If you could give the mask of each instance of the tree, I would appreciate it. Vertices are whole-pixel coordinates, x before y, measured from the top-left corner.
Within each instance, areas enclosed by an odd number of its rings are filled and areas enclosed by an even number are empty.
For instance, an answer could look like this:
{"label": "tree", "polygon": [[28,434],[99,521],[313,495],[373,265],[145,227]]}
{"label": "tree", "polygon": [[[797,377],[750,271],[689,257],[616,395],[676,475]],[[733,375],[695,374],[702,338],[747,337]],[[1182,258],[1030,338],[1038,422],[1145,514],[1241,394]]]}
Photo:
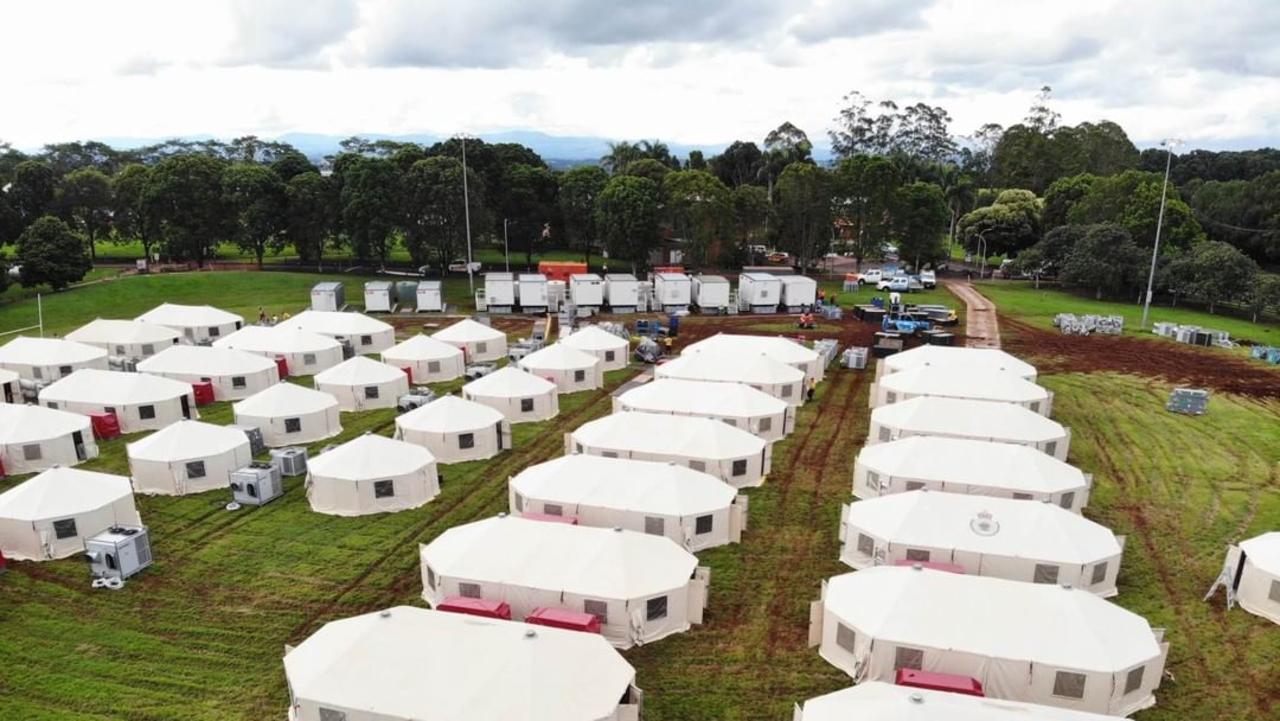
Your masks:
{"label": "tree", "polygon": [[21,265],[20,276],[22,284],[27,288],[46,283],[56,291],[82,279],[91,267],[83,240],[60,219],[46,214],[28,226],[18,240],[17,259]]}
{"label": "tree", "polygon": [[325,245],[333,235],[338,221],[338,192],[332,179],[317,172],[305,172],[293,176],[285,184],[285,211],[283,232],[285,237],[294,247],[303,262],[316,262],[317,270],[322,270],[322,262]]}
{"label": "tree", "polygon": [[1095,298],[1102,299],[1104,292],[1118,294],[1138,283],[1142,275],[1144,255],[1124,228],[1115,224],[1098,224],[1089,227],[1070,253],[1059,278],[1066,284],[1095,289]]}
{"label": "tree", "polygon": [[48,165],[40,161],[28,160],[20,163],[15,167],[8,194],[14,208],[17,212],[23,229],[42,215],[53,213],[55,208],[57,177]]}
{"label": "tree", "polygon": [[222,178],[223,198],[228,211],[232,215],[233,237],[239,248],[254,255],[260,269],[263,264],[264,254],[269,247],[277,252],[283,245],[283,231],[285,204],[285,186],[274,170],[266,166],[241,162],[232,165],[224,171]]}
{"label": "tree", "polygon": [[343,174],[339,200],[342,223],[354,253],[361,262],[378,261],[384,267],[392,240],[391,236],[401,217],[401,203],[398,191],[400,175],[393,161],[383,158],[360,158],[349,166]]}
{"label": "tree", "polygon": [[597,203],[597,226],[604,238],[612,256],[631,260],[633,273],[648,266],[648,251],[657,236],[657,220],[659,201],[659,190],[657,185],[647,178],[628,175],[622,175],[611,178],[599,196]]}
{"label": "tree", "polygon": [[20,216],[9,200],[7,193],[0,192],[0,246],[15,242],[23,230]]}
{"label": "tree", "polygon": [[1274,263],[1280,260],[1280,171],[1272,171],[1248,180],[1194,182],[1184,189],[1190,196],[1189,202],[1209,239],[1227,242],[1239,248],[1259,263]]}
{"label": "tree", "polygon": [[935,263],[947,254],[941,242],[947,229],[950,215],[942,192],[936,184],[917,181],[896,189],[894,227],[899,243],[899,256],[904,259],[912,259],[914,268],[918,271],[925,264]]}
{"label": "tree", "polygon": [[[428,265],[433,253],[443,273],[451,259],[465,246],[466,207],[463,189],[463,166],[459,160],[449,156],[434,156],[416,162],[404,176],[404,192],[402,198],[402,214],[406,245],[415,263]],[[478,217],[485,191],[483,182],[475,171],[467,168],[468,191],[465,196],[470,201],[472,213]]]}
{"label": "tree", "polygon": [[1268,310],[1280,311],[1280,275],[1270,273],[1258,272],[1247,296],[1247,304],[1251,314],[1252,321],[1256,323],[1261,315]]}
{"label": "tree", "polygon": [[1180,292],[1186,293],[1208,304],[1210,313],[1214,313],[1218,303],[1236,301],[1247,301],[1253,289],[1258,270],[1257,264],[1235,247],[1220,241],[1207,241],[1194,246],[1170,263],[1169,276]]}
{"label": "tree", "polygon": [[708,165],[701,150],[694,149],[690,151],[685,164],[685,170],[707,170]]}
{"label": "tree", "polygon": [[287,183],[293,178],[301,174],[318,171],[314,164],[301,152],[292,149],[282,154],[270,163],[270,167],[283,183]]}
{"label": "tree", "polygon": [[110,227],[112,202],[110,179],[95,167],[83,167],[70,173],[64,177],[61,187],[61,205],[86,241],[90,259],[96,257],[95,242],[99,234],[105,234]]}
{"label": "tree", "polygon": [[903,182],[895,165],[886,158],[859,155],[840,160],[832,174],[833,211],[843,229],[842,237],[852,252],[859,269],[864,260],[878,258],[890,241],[897,190]]}
{"label": "tree", "polygon": [[1076,175],[1060,178],[1049,185],[1044,195],[1044,209],[1043,220],[1045,229],[1051,229],[1068,224],[1069,212],[1087,195],[1098,178],[1089,172]]}
{"label": "tree", "polygon": [[609,180],[608,175],[602,167],[591,165],[575,167],[560,174],[558,178],[559,185],[558,200],[569,246],[582,250],[585,262],[589,264],[592,251],[599,237],[596,224],[596,206],[600,195]]}
{"label": "tree", "polygon": [[831,191],[829,174],[824,170],[810,163],[796,162],[788,166],[779,176],[777,188],[777,199],[779,223],[782,234],[780,246],[797,256],[801,270],[807,270],[814,259],[821,256],[830,245],[832,232]]}
{"label": "tree", "polygon": [[129,155],[116,150],[104,143],[95,141],[49,144],[44,145],[40,158],[51,170],[56,177],[63,177],[79,169],[93,168],[109,176],[115,173]]}
{"label": "tree", "polygon": [[600,159],[600,164],[612,175],[620,174],[631,163],[645,157],[641,149],[628,141],[608,142],[608,153]]}
{"label": "tree", "polygon": [[558,186],[555,176],[545,167],[517,164],[508,168],[504,176],[502,195],[497,199],[496,208],[508,225],[507,231],[518,247],[524,249],[527,268],[532,269],[535,245],[549,238],[552,222],[557,219],[557,200]]}
{"label": "tree", "polygon": [[741,185],[731,191],[730,200],[735,238],[741,246],[749,245],[764,236],[772,209],[765,190],[755,185]]}
{"label": "tree", "polygon": [[216,252],[217,244],[234,233],[233,219],[224,202],[221,180],[226,162],[207,154],[173,155],[161,161],[152,168],[143,193],[143,201],[153,215],[168,257],[177,260],[194,260],[201,265]]}
{"label": "tree", "polygon": [[710,162],[711,171],[727,186],[735,188],[756,181],[760,174],[763,158],[761,151],[753,142],[735,141],[726,148],[724,152],[712,158]]}
{"label": "tree", "polygon": [[1036,250],[1042,266],[1044,276],[1059,273],[1066,263],[1072,251],[1087,232],[1090,226],[1078,225],[1064,225],[1048,230],[1043,239],[1027,250]]}
{"label": "tree", "polygon": [[[988,254],[1010,254],[1031,246],[1039,240],[1041,232],[1041,202],[1028,190],[1007,190],[1001,192],[992,205],[978,208],[962,217],[959,222],[958,231],[960,239],[968,248]],[[986,243],[984,249],[979,241]]]}
{"label": "tree", "polygon": [[150,261],[152,248],[158,233],[156,218],[146,194],[151,172],[149,167],[135,163],[124,166],[115,177],[112,184],[112,222],[118,243],[136,239],[142,244],[144,258]]}
{"label": "tree", "polygon": [[669,166],[653,158],[641,158],[630,163],[622,170],[623,174],[647,178],[660,188],[666,175],[672,171]]}
{"label": "tree", "polygon": [[957,238],[957,231],[960,218],[967,212],[973,209],[975,198],[975,189],[973,177],[953,164],[942,165],[938,180],[938,184],[942,192],[948,211],[948,236],[949,246],[954,244]]}
{"label": "tree", "polygon": [[951,119],[946,110],[941,107],[918,103],[901,110],[896,102],[889,100],[880,101],[872,110],[871,101],[855,90],[844,97],[845,106],[834,121],[836,129],[829,132],[833,150],[838,157],[845,158],[857,155],[901,155],[913,160],[939,163],[953,159],[959,149],[949,131]]}
{"label": "tree", "polygon": [[[1152,248],[1160,210],[1163,178],[1157,174],[1131,170],[1112,176],[1095,178],[1077,203],[1067,210],[1068,222],[1079,224],[1117,223],[1126,228],[1139,247]],[[1192,210],[1180,197],[1177,188],[1170,186],[1166,200],[1161,236],[1161,247],[1185,248],[1203,239],[1204,233]]]}
{"label": "tree", "polygon": [[728,232],[733,218],[729,189],[717,178],[708,172],[696,170],[672,171],[664,177],[663,194],[677,236],[685,240],[688,254],[693,265],[700,266],[706,263],[711,256],[715,243]]}
{"label": "tree", "polygon": [[1047,135],[1055,129],[1061,117],[1059,113],[1051,109],[1048,104],[1051,99],[1052,91],[1051,86],[1045,85],[1040,88],[1023,124],[1035,131]]}

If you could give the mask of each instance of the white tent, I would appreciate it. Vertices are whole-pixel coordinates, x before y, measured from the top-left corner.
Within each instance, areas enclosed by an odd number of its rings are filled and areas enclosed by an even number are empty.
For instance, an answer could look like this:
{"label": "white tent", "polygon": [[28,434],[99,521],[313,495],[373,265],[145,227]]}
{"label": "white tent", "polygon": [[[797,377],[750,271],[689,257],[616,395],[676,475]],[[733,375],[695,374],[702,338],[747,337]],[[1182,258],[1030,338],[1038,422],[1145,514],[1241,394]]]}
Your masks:
{"label": "white tent", "polygon": [[670,463],[608,458],[580,454],[562,457],[530,466],[509,480],[510,507],[514,513],[572,517],[582,525],[598,527],[619,527],[654,535],[664,535],[693,552],[716,546],[738,542],[746,524],[746,497],[739,495],[736,489],[713,476]]}
{"label": "white tent", "polygon": [[1075,512],[1080,512],[1088,503],[1092,477],[1079,469],[1029,446],[936,436],[908,436],[894,441],[864,446],[859,453],[853,470],[853,494],[862,499],[925,488],[941,491],[1027,500],[1046,501]]}
{"label": "white tent", "polygon": [[768,441],[780,440],[794,429],[794,413],[789,405],[782,400],[744,384],[685,380],[673,378],[660,378],[635,387],[613,398],[613,412],[627,411],[703,417],[723,422],[731,426],[747,430]]}
{"label": "white tent", "polygon": [[920,490],[844,505],[840,535],[842,542],[841,560],[855,569],[916,562],[956,565],[965,573],[1034,583],[1067,584],[1107,598],[1115,595],[1124,539],[1080,515],[1046,503]]}
{"label": "white tent", "polygon": [[654,373],[657,378],[671,378],[712,382],[743,383],[782,400],[792,406],[800,406],[805,400],[805,372],[759,353],[739,352],[717,348],[693,353],[685,352],[673,360],[657,366]]}
{"label": "white tent", "polygon": [[762,485],[770,469],[772,444],[746,431],[704,418],[631,412],[620,412],[586,423],[566,435],[566,453],[581,453],[611,457],[680,463],[695,470],[707,472],[737,488]]}
{"label": "white tent", "polygon": [[997,349],[963,347],[958,346],[922,345],[915,348],[886,356],[878,362],[876,370],[878,380],[885,375],[921,367],[944,367],[971,370],[998,371],[1009,373],[1034,383],[1038,373],[1034,366],[1004,351]]}
{"label": "white tent", "polygon": [[212,343],[214,347],[234,349],[257,354],[272,359],[285,358],[289,375],[298,376],[309,376],[332,367],[343,361],[343,350],[341,345],[330,337],[287,327],[248,326]]}
{"label": "white tent", "polygon": [[381,357],[384,363],[410,370],[412,383],[431,383],[452,380],[462,376],[465,371],[464,353],[456,347],[423,334],[418,334],[382,352]]}
{"label": "white tent", "polygon": [[308,443],[331,437],[341,432],[338,400],[329,394],[284,381],[232,405],[236,423],[258,427],[262,431],[265,444],[274,447]]}
{"label": "white tent", "polygon": [[187,383],[142,373],[83,369],[40,390],[39,401],[47,407],[85,414],[105,412],[114,412],[123,433],[160,429],[179,420],[197,418],[192,385]]}
{"label": "white tent", "polygon": [[288,715],[292,721],[636,721],[641,693],[634,686],[635,670],[600,636],[547,627],[402,606],[329,622],[292,650],[285,650],[284,667],[293,702]]}
{"label": "white tent", "polygon": [[525,519],[506,515],[453,527],[420,548],[425,600],[434,607],[446,598],[460,596],[508,602],[514,619],[523,619],[536,608],[552,607],[599,616],[603,635],[616,646],[626,649],[636,644],[652,642],[700,623],[706,599],[706,574],[692,554],[666,538],[618,529],[606,529]]}
{"label": "white tent", "polygon": [[90,420],[85,416],[34,405],[0,404],[0,461],[6,474],[13,475],[37,471],[56,466],[70,466],[97,456],[98,450],[93,434]]}
{"label": "white tent", "polygon": [[135,318],[140,322],[168,327],[182,334],[183,342],[190,344],[196,344],[213,340],[229,335],[245,325],[241,316],[207,305],[199,306],[164,303]]}
{"label": "white tent", "polygon": [[98,347],[115,356],[134,358],[145,358],[180,342],[181,333],[168,327],[131,320],[96,319],[67,334],[65,339]]}
{"label": "white tent", "polygon": [[1222,572],[1206,599],[1212,595],[1219,585],[1227,586],[1228,608],[1236,603],[1247,611],[1280,625],[1280,532],[1267,532],[1229,547]]}
{"label": "white tent", "polygon": [[603,371],[619,370],[626,367],[629,361],[630,340],[604,330],[597,326],[586,326],[568,335],[561,337],[560,344],[595,355],[601,361]]}
{"label": "white tent", "polygon": [[570,347],[562,343],[553,343],[520,359],[516,365],[527,372],[553,382],[560,393],[569,393],[600,388],[604,383],[604,373],[601,361],[593,354]]}
{"label": "white tent", "polygon": [[229,487],[231,473],[248,465],[253,460],[249,440],[244,432],[235,428],[196,421],[179,421],[136,442],[127,444],[126,448],[134,487],[137,492],[147,494],[180,495],[200,493]]}
{"label": "white tent", "polygon": [[886,442],[911,436],[926,435],[1016,444],[1032,447],[1060,460],[1067,460],[1070,440],[1070,431],[1060,424],[1028,409],[1008,403],[927,397],[917,397],[872,410],[867,444]]}
{"label": "white tent", "polygon": [[740,355],[762,353],[776,361],[790,365],[805,372],[806,377],[820,382],[824,377],[825,369],[821,356],[815,351],[796,340],[781,336],[765,336],[719,333],[686,346],[685,351],[701,352],[705,350],[719,350]]}
{"label": "white tent", "polygon": [[0,347],[0,368],[18,373],[22,379],[50,382],[66,377],[78,370],[89,368],[104,370],[108,369],[108,352],[98,347],[69,340],[20,336]]}
{"label": "white tent", "polygon": [[19,403],[23,400],[21,388],[21,377],[17,372],[5,369],[0,369],[0,403]]}
{"label": "white tent", "polygon": [[457,347],[464,352],[464,358],[467,363],[493,361],[505,357],[507,353],[507,338],[505,334],[489,326],[468,318],[459,321],[435,333],[431,337]]}
{"label": "white tent", "polygon": [[502,413],[486,405],[467,400],[455,395],[441,397],[396,418],[396,438],[428,448],[439,463],[452,463],[490,458],[511,447],[511,424]]}
{"label": "white tent", "polygon": [[356,354],[380,353],[395,345],[395,334],[393,326],[382,321],[357,312],[325,311],[307,310],[281,322],[280,326],[297,329],[330,337],[340,342],[348,341]]}
{"label": "white tent", "polygon": [[412,509],[424,505],[439,493],[438,475],[434,456],[423,447],[370,433],[358,437],[308,460],[307,495],[313,511],[341,516],[355,516]]}
{"label": "white tent", "polygon": [[1121,717],[1070,710],[1056,707],[917,688],[876,681],[871,681],[805,701],[803,709],[797,708],[793,721],[850,721],[856,719],[867,721],[1123,721]]}
{"label": "white tent", "polygon": [[409,378],[402,369],[367,357],[357,355],[332,368],[315,375],[313,380],[316,388],[337,398],[342,411],[360,411],[381,408],[395,408],[399,397],[409,392]]}
{"label": "white tent", "polygon": [[1140,616],[1083,590],[907,567],[878,567],[834,577],[824,583],[819,608],[811,612],[810,642],[819,645],[820,656],[859,681],[894,681],[896,669],[909,668],[975,678],[989,697],[1045,704],[1091,712],[1125,716],[1153,705],[1168,650],[1160,630],[1155,630]]}
{"label": "white tent", "polygon": [[84,551],[84,540],[112,526],[141,524],[128,477],[66,468],[51,468],[0,494],[0,549],[6,557],[19,560],[48,560],[68,557]]}
{"label": "white tent", "polygon": [[559,411],[558,392],[555,383],[536,376],[512,366],[506,366],[465,385],[461,389],[464,398],[493,408],[501,412],[513,423],[547,420],[556,416]]}
{"label": "white tent", "polygon": [[212,383],[215,399],[220,401],[241,399],[260,391],[280,381],[279,370],[274,361],[259,355],[239,350],[201,346],[177,345],[167,349],[138,363],[137,371],[190,384],[205,381]]}
{"label": "white tent", "polygon": [[869,397],[870,407],[874,408],[917,397],[934,397],[997,402],[1014,404],[1048,417],[1051,413],[1053,394],[1043,387],[1008,372],[948,366],[923,366],[886,375],[872,385]]}

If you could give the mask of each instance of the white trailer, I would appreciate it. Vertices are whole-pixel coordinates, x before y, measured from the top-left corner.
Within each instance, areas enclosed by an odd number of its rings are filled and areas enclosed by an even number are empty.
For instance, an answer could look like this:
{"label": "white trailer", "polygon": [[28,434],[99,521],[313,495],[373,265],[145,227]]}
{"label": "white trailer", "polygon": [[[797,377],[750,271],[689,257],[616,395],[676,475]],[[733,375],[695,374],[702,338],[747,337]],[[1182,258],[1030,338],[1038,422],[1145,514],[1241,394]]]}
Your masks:
{"label": "white trailer", "polygon": [[795,313],[812,306],[816,303],[817,293],[817,283],[814,279],[800,275],[789,275],[778,277],[781,284],[781,299],[780,303],[788,312]]}
{"label": "white trailer", "polygon": [[702,312],[722,313],[730,304],[730,283],[725,277],[716,275],[697,275],[692,280],[693,304]]}
{"label": "white trailer", "polygon": [[521,273],[517,279],[517,297],[522,311],[528,313],[545,314],[548,309],[548,289],[546,276],[538,273]]}
{"label": "white trailer", "polygon": [[515,276],[510,272],[485,273],[484,294],[486,307],[489,312],[510,313],[515,307],[517,303]]}
{"label": "white trailer", "polygon": [[418,282],[416,294],[416,312],[443,312],[444,306],[441,281],[431,280]]}
{"label": "white trailer", "polygon": [[395,311],[396,307],[394,282],[386,281],[369,281],[364,284],[364,309],[366,313],[373,312],[383,312],[390,313]]}
{"label": "white trailer", "polygon": [[633,313],[637,311],[639,304],[639,281],[634,275],[625,273],[617,273],[604,275],[604,298],[605,302],[613,313]]}
{"label": "white trailer", "polygon": [[343,282],[322,282],[316,284],[311,291],[311,309],[322,311],[343,311],[346,306]]}
{"label": "white trailer", "polygon": [[753,313],[766,314],[776,313],[781,299],[781,282],[779,278],[769,273],[755,272],[747,272],[740,274],[738,283],[739,301],[743,309]]}
{"label": "white trailer", "polygon": [[653,280],[655,302],[666,312],[686,310],[692,301],[692,282],[688,275],[681,273],[666,273],[655,273]]}
{"label": "white trailer", "polygon": [[604,282],[599,275],[591,273],[574,274],[570,277],[569,286],[570,297],[574,305],[580,308],[593,308],[598,309],[604,305]]}

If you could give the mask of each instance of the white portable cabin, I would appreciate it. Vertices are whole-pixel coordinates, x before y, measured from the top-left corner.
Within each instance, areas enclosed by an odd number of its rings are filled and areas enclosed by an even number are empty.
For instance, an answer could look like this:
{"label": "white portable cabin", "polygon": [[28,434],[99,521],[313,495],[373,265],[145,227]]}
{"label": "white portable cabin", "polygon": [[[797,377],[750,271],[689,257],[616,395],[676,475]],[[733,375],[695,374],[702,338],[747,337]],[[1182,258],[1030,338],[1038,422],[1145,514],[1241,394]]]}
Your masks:
{"label": "white portable cabin", "polygon": [[1104,597],[1114,596],[1124,542],[1110,530],[1079,515],[1050,504],[989,497],[919,490],[854,503],[842,507],[841,561],[858,570],[880,565],[900,565],[913,562],[950,564],[962,568],[964,573],[1033,583],[1067,584]]}
{"label": "white portable cabin", "polygon": [[930,397],[997,402],[1018,405],[1046,417],[1051,416],[1053,393],[1043,387],[1012,374],[1000,371],[930,366],[900,371],[884,376],[873,384],[869,396],[870,407],[875,408],[917,397]]}
{"label": "white portable cabin", "polygon": [[555,383],[512,366],[507,366],[464,385],[460,391],[465,399],[486,405],[503,413],[505,417],[513,423],[547,420],[556,416],[559,412],[558,393]]}
{"label": "white portable cabin", "polygon": [[283,664],[292,699],[289,721],[611,721],[638,721],[641,693],[634,685],[636,671],[600,636],[549,627],[401,606],[329,622],[295,648],[287,649]]}
{"label": "white portable cabin", "polygon": [[604,373],[601,361],[593,354],[569,346],[562,343],[553,343],[524,357],[517,362],[518,367],[532,374],[553,382],[560,393],[569,393],[600,388],[604,383]]}
{"label": "white portable cabin", "polygon": [[512,447],[511,424],[502,413],[486,405],[466,400],[455,394],[439,398],[396,418],[396,438],[425,447],[432,453],[439,463],[453,463],[491,458]]}
{"label": "white portable cabin", "polygon": [[790,365],[804,372],[807,380],[822,381],[825,375],[824,359],[819,353],[795,339],[776,335],[766,336],[720,333],[690,344],[685,348],[684,353],[714,350],[724,353],[741,355],[761,353],[776,361]]}
{"label": "white portable cabin", "polygon": [[859,681],[893,681],[898,668],[912,668],[978,679],[988,697],[1044,704],[1090,712],[1126,716],[1154,704],[1168,649],[1161,630],[1152,629],[1144,618],[1081,589],[966,575],[915,567],[878,567],[834,577],[823,584],[822,598],[811,610],[810,639],[825,660]]}
{"label": "white portable cabin", "polygon": [[259,355],[274,360],[278,358],[285,359],[289,375],[296,376],[309,376],[332,367],[343,361],[343,347],[331,337],[282,326],[268,327],[255,325],[246,327],[214,342],[212,347],[238,350]]}
{"label": "white portable cabin", "polygon": [[802,275],[783,275],[777,277],[781,284],[780,291],[780,305],[789,312],[796,313],[815,305],[817,298],[817,281],[812,278]]}
{"label": "white portable cabin", "polygon": [[515,275],[508,272],[494,272],[484,274],[484,290],[486,307],[492,312],[509,312],[517,306],[517,287]]}
{"label": "white portable cabin", "polygon": [[750,432],[767,441],[780,440],[794,429],[794,413],[787,403],[764,392],[741,383],[721,383],[670,378],[660,378],[635,387],[613,398],[613,412],[629,411],[710,418]]}
{"label": "white portable cabin", "polygon": [[604,330],[597,326],[585,326],[570,334],[561,336],[559,343],[596,356],[601,362],[601,368],[604,372],[625,368],[629,361],[630,340]]}
{"label": "white portable cabin", "polygon": [[444,312],[445,306],[441,281],[433,280],[424,280],[418,282],[416,294],[416,312]]}
{"label": "white portable cabin", "polygon": [[364,356],[354,356],[340,364],[318,374],[313,379],[316,389],[329,394],[338,400],[340,409],[344,411],[358,411],[396,407],[399,397],[409,392],[409,377],[402,369]]}
{"label": "white portable cabin", "polygon": [[395,332],[392,326],[384,322],[359,313],[349,312],[325,312],[308,310],[281,322],[281,326],[293,328],[330,337],[340,342],[348,341],[356,354],[379,353],[395,344]]}
{"label": "white portable cabin", "polygon": [[0,369],[0,403],[7,404],[16,403],[20,403],[23,398],[20,375],[16,372],[5,369]]}
{"label": "white portable cabin", "polygon": [[318,311],[343,311],[346,307],[344,284],[340,282],[329,281],[315,284],[312,289],[310,295],[311,302],[310,309]]}
{"label": "white portable cabin", "polygon": [[433,338],[450,344],[463,351],[465,363],[493,361],[506,357],[507,353],[507,338],[505,334],[489,326],[468,318],[466,318],[432,334]]}
{"label": "white portable cabin", "polygon": [[51,468],[0,494],[0,550],[8,559],[42,561],[69,557],[85,551],[85,540],[113,526],[140,526],[141,521],[135,505],[130,481],[127,477],[67,468]]}
{"label": "white portable cabin", "polygon": [[1206,600],[1213,595],[1219,584],[1227,587],[1228,608],[1237,603],[1247,611],[1280,625],[1280,532],[1272,531],[1249,539],[1228,547],[1222,573],[1211,589]]}
{"label": "white portable cabin", "polygon": [[110,355],[125,358],[146,358],[180,342],[181,334],[177,331],[167,327],[130,320],[96,319],[67,334],[64,339],[98,347],[107,351]]}
{"label": "white portable cabin", "polygon": [[522,312],[531,313],[545,313],[549,307],[548,292],[548,281],[545,275],[538,273],[522,273],[517,276],[517,298]]}
{"label": "white portable cabin", "polygon": [[212,383],[215,400],[234,400],[247,397],[280,381],[278,366],[272,359],[245,351],[218,347],[176,345],[138,363],[137,371],[190,384],[204,381]]}
{"label": "white portable cabin", "polygon": [[929,397],[917,397],[872,410],[867,445],[882,443],[912,436],[924,435],[1016,444],[1032,447],[1062,461],[1066,460],[1070,442],[1070,430],[1060,424],[1026,408],[1008,403]]}
{"label": "white portable cabin", "polygon": [[70,340],[19,336],[0,347],[0,368],[17,373],[22,379],[43,382],[49,382],[66,377],[81,369],[108,370],[108,352],[100,347]]}
{"label": "white portable cabin", "polygon": [[126,446],[133,486],[136,492],[146,494],[181,495],[229,489],[231,473],[250,464],[253,460],[250,441],[243,430],[196,421],[180,421]]}
{"label": "white portable cabin", "polygon": [[771,467],[772,444],[750,433],[704,418],[629,412],[625,411],[587,422],[565,436],[566,454],[589,454],[612,458],[673,462],[713,475],[736,488],[759,486],[763,483]]}
{"label": "white portable cabin", "polygon": [[424,447],[370,433],[365,434],[320,454],[308,460],[306,490],[312,511],[340,516],[356,516],[406,510],[422,506],[440,493],[435,457]]}
{"label": "white portable cabin", "polygon": [[230,334],[243,327],[245,322],[241,316],[207,305],[198,306],[164,303],[137,317],[136,321],[168,327],[182,334],[183,342],[189,344],[205,344]]}
{"label": "white portable cabin", "polygon": [[691,353],[686,350],[679,357],[655,367],[655,377],[661,379],[667,378],[724,383],[744,383],[779,399],[792,406],[800,406],[805,400],[805,373],[791,366],[774,360],[763,354],[736,354],[728,351],[712,350]]}
{"label": "white portable cabin", "polygon": [[391,313],[396,309],[397,303],[395,283],[390,281],[369,281],[364,284],[364,312],[380,312]]}
{"label": "white portable cabin", "polygon": [[744,272],[738,276],[738,287],[739,303],[746,309],[753,313],[776,313],[781,302],[782,283],[779,277],[770,273],[756,272]]}
{"label": "white portable cabin", "polygon": [[0,405],[0,461],[6,474],[14,475],[38,471],[57,466],[72,466],[97,456],[99,452],[89,418],[81,414],[55,410],[41,406],[5,403]]}
{"label": "white portable cabin", "polygon": [[633,313],[638,310],[640,295],[639,281],[633,274],[625,273],[609,273],[604,275],[604,301],[612,313]]}
{"label": "white portable cabin", "polygon": [[667,312],[686,310],[692,301],[692,284],[690,276],[682,273],[663,272],[654,274],[653,284],[655,303],[662,311]]}
{"label": "white portable cabin", "polygon": [[869,721],[1123,721],[1122,717],[1084,712],[1016,701],[991,699],[964,694],[898,685],[879,681],[870,681],[805,701],[801,709],[798,705],[792,721],[850,721],[854,719]]}
{"label": "white portable cabin", "polygon": [[451,380],[462,376],[465,371],[464,352],[455,346],[423,334],[418,334],[382,352],[381,357],[384,363],[410,371],[410,383],[431,383]]}
{"label": "white portable cabin", "polygon": [[592,273],[571,274],[569,281],[569,291],[571,302],[579,308],[591,308],[600,309],[604,304],[605,282],[599,275]]}
{"label": "white portable cabin", "polygon": [[1088,503],[1093,478],[1079,469],[1030,446],[942,436],[911,435],[893,441],[863,446],[856,459],[853,472],[853,495],[866,499],[921,489],[1031,501],[1046,501],[1078,514]]}
{"label": "white portable cabin", "polygon": [[246,399],[232,404],[236,424],[258,427],[262,431],[264,444],[271,447],[278,447],[309,443],[334,436],[342,431],[339,414],[339,403],[332,395],[287,382],[277,384]]}
{"label": "white portable cabin", "polygon": [[555,608],[599,616],[604,637],[619,648],[653,642],[702,622],[709,572],[699,568],[696,557],[668,539],[616,528],[606,529],[527,519],[504,515],[453,527],[419,548],[425,599],[433,608],[449,597],[459,596],[508,602],[514,619],[522,620],[536,608]]}
{"label": "white portable cabin", "polygon": [[104,412],[114,413],[124,434],[146,430],[157,430],[180,420],[198,418],[192,386],[188,383],[142,373],[83,369],[42,389],[39,395],[39,402],[47,407],[85,414]]}
{"label": "white portable cabin", "polygon": [[730,307],[730,283],[725,277],[716,275],[697,275],[692,278],[692,304],[702,312],[719,312]]}
{"label": "white portable cabin", "polygon": [[671,463],[612,458],[578,454],[562,457],[530,466],[509,480],[510,508],[516,516],[528,513],[570,518],[582,525],[605,528],[619,527],[652,535],[663,535],[692,552],[739,541],[746,524],[747,499],[734,488],[713,476]]}
{"label": "white portable cabin", "polygon": [[876,370],[877,380],[889,374],[921,367],[942,367],[969,370],[1009,372],[1027,381],[1036,382],[1038,372],[1034,366],[1002,350],[996,349],[955,346],[922,345],[915,348],[889,355],[879,360]]}

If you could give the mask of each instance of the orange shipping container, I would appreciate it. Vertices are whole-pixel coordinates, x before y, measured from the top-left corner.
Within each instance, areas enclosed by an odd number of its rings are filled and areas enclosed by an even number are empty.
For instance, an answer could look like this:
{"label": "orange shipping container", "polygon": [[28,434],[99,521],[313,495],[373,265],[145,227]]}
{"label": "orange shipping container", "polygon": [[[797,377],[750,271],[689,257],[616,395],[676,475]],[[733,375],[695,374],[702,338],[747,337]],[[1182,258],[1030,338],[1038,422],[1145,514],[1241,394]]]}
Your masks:
{"label": "orange shipping container", "polygon": [[587,273],[588,269],[587,263],[573,261],[539,261],[538,272],[544,275],[549,280],[568,282],[571,275]]}

